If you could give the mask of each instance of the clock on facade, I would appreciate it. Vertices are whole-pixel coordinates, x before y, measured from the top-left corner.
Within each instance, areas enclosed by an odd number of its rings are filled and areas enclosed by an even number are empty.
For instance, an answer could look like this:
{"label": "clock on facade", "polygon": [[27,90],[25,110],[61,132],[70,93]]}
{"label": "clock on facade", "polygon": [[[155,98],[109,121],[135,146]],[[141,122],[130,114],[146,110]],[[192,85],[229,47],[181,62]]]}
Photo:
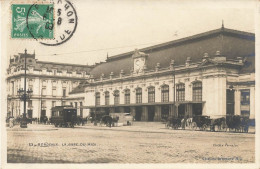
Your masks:
{"label": "clock on facade", "polygon": [[146,60],[146,57],[149,55],[144,53],[136,49],[132,57],[134,61],[134,72],[137,73],[142,72],[144,68]]}

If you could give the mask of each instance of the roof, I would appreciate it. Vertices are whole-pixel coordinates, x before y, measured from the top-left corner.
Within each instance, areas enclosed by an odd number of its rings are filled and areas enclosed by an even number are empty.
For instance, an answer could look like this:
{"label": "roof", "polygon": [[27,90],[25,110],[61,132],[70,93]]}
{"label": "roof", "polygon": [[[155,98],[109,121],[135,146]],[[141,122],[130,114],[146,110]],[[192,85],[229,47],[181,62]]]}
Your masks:
{"label": "roof", "polygon": [[[238,57],[243,57],[245,61],[245,67],[241,68],[241,72],[255,72],[255,35],[252,33],[244,32],[225,28],[221,28],[192,36],[168,42],[144,48],[139,50],[140,51],[149,54],[146,61],[147,69],[155,69],[156,64],[160,63],[161,68],[169,67],[171,60],[174,60],[176,65],[184,65],[187,57],[191,57],[191,62],[201,62],[204,53],[208,53],[210,57],[211,56],[215,55],[216,51],[220,51],[221,54],[227,57],[227,59],[235,59]],[[108,77],[112,71],[115,76],[119,76],[121,70],[124,70],[125,74],[130,74],[131,70],[133,66],[133,60],[132,56],[134,53],[134,51],[129,52],[113,56],[108,58],[106,62],[100,64],[95,66],[90,72],[90,74],[94,75],[94,78],[98,78],[104,73],[104,77]]]}
{"label": "roof", "polygon": [[[68,72],[69,73],[76,71],[76,73],[81,73],[85,71],[88,74],[93,67],[94,66],[75,64],[63,63],[51,62],[43,61],[39,61],[36,59],[35,58],[35,54],[30,54],[26,53],[27,63],[28,66],[33,66],[35,70],[40,70],[45,69],[50,72],[53,70],[51,69],[55,69],[58,71],[56,72],[61,72],[64,70]],[[24,66],[24,62],[19,60],[22,59],[26,56],[25,55],[24,53],[19,53],[19,56],[15,55],[15,59],[10,59],[10,66],[14,65],[18,67],[19,65],[22,67]]]}

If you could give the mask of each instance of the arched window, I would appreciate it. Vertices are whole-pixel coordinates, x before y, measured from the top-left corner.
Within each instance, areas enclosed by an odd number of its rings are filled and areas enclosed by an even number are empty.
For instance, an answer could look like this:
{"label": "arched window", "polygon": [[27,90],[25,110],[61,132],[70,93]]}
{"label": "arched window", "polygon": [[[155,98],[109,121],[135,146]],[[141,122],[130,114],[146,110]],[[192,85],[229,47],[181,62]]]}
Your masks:
{"label": "arched window", "polygon": [[165,85],[161,87],[161,98],[162,102],[169,102],[169,86],[167,85]]}
{"label": "arched window", "polygon": [[142,103],[142,88],[137,88],[136,91],[136,103]]}
{"label": "arched window", "polygon": [[114,90],[114,104],[119,104],[120,102],[120,93],[117,89],[115,92]]}
{"label": "arched window", "polygon": [[100,105],[100,93],[98,91],[95,96],[96,97],[95,100],[96,105]]}
{"label": "arched window", "polygon": [[125,104],[130,104],[130,89],[126,89],[125,92]]}
{"label": "arched window", "polygon": [[105,94],[105,105],[109,105],[110,94],[109,91],[106,91]]}
{"label": "arched window", "polygon": [[155,87],[149,87],[148,90],[148,102],[151,103],[155,102]]}
{"label": "arched window", "polygon": [[198,81],[199,82],[194,82],[193,85],[193,101],[202,101],[202,82]]}
{"label": "arched window", "polygon": [[181,83],[182,84],[177,84],[176,87],[176,100],[179,101],[185,101],[185,84]]}

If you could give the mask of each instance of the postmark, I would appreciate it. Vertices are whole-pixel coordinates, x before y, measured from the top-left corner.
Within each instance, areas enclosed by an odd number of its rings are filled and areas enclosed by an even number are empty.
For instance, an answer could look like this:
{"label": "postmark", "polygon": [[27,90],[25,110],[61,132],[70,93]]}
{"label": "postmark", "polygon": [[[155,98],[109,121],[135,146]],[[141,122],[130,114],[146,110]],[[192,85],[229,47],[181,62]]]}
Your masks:
{"label": "postmark", "polygon": [[17,39],[53,39],[54,37],[53,24],[54,20],[53,9],[53,4],[12,4],[12,26],[11,37]]}
{"label": "postmark", "polygon": [[40,42],[41,44],[49,46],[55,46],[60,45],[66,42],[72,37],[76,30],[78,22],[78,19],[76,11],[73,5],[70,1],[66,0],[56,0],[55,2],[54,0],[55,10],[55,20],[54,24],[55,30],[55,37],[52,39],[50,39],[43,41]]}

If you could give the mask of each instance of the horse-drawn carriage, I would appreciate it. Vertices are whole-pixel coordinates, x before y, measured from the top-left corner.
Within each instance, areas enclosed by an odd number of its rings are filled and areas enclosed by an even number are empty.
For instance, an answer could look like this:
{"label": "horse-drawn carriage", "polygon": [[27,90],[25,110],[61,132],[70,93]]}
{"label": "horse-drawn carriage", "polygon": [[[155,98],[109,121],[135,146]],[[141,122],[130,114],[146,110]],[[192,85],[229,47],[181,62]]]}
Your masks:
{"label": "horse-drawn carriage", "polygon": [[235,130],[235,132],[248,132],[249,126],[249,117],[236,115],[227,115],[226,118],[226,124],[228,129],[229,127],[229,130]]}
{"label": "horse-drawn carriage", "polygon": [[50,123],[54,124],[56,128],[57,127],[71,127],[73,128],[77,121],[77,109],[72,107],[73,106],[57,106],[52,108],[52,115],[50,119]]}
{"label": "horse-drawn carriage", "polygon": [[243,132],[248,132],[250,122],[249,117],[247,117],[239,115],[228,115],[217,118],[211,119],[210,116],[200,115],[196,115],[191,118],[183,119],[175,117],[169,117],[166,123],[166,127],[169,128],[177,129],[182,126],[182,129],[185,129],[185,126],[193,130],[199,129],[204,131],[208,129],[209,127],[210,131],[227,131],[228,128],[230,130],[228,131]]}
{"label": "horse-drawn carriage", "polygon": [[117,117],[113,117],[109,115],[105,115],[101,117],[100,124],[102,127],[102,123],[103,124],[109,127],[114,126],[115,126],[115,123],[117,123],[119,118]]}
{"label": "horse-drawn carriage", "polygon": [[211,126],[211,121],[210,116],[201,115],[197,115],[193,117],[192,120],[192,126],[191,126],[193,130],[196,130],[198,128],[201,130],[205,131],[207,128]]}
{"label": "horse-drawn carriage", "polygon": [[[177,129],[182,126],[182,121],[184,119],[177,117],[169,117],[167,120],[166,125],[165,123],[166,127],[166,128],[170,128],[171,127],[173,129]],[[185,126],[184,128],[182,127],[182,129],[185,129]]]}

